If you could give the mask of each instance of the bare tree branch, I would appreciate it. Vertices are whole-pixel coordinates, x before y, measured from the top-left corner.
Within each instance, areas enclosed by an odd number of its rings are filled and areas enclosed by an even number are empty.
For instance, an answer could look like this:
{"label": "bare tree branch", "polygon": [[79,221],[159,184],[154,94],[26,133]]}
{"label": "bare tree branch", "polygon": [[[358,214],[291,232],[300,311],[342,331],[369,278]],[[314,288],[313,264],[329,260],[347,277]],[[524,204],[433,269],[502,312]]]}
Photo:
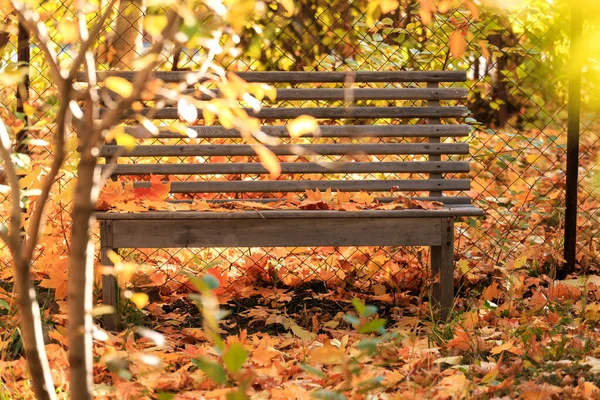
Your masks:
{"label": "bare tree branch", "polygon": [[104,27],[107,20],[113,10],[114,5],[116,4],[118,0],[110,0],[100,17],[90,31],[88,33],[85,17],[80,16],[79,19],[80,33],[83,40],[84,40],[79,49],[79,52],[76,57],[71,66],[68,79],[71,81],[75,79],[78,71],[86,56],[87,51],[89,50],[91,46],[98,38],[100,33]]}
{"label": "bare tree branch", "polygon": [[0,154],[4,160],[5,170],[11,189],[11,205],[10,230],[6,235],[2,234],[2,238],[6,239],[13,258],[14,278],[21,319],[20,323],[22,339],[31,376],[32,387],[37,399],[44,400],[52,400],[57,399],[53,383],[49,364],[44,345],[40,310],[37,302],[35,289],[33,287],[30,273],[31,259],[24,259],[21,254],[20,222],[21,218],[19,182],[18,176],[10,157],[10,139],[5,124],[0,119]]}
{"label": "bare tree branch", "polygon": [[[52,162],[50,172],[46,175],[42,184],[41,193],[36,199],[29,224],[29,230],[22,253],[23,260],[32,261],[34,251],[38,241],[44,209],[50,193],[51,189],[63,163],[65,158],[65,140],[68,112],[69,114],[69,101],[61,101],[57,117],[57,128],[55,134],[54,158]],[[64,85],[63,89],[58,91],[64,91],[63,97],[67,98],[70,97],[71,85]]]}
{"label": "bare tree branch", "polygon": [[[116,124],[123,117],[123,110],[128,109],[132,102],[136,100],[146,85],[152,71],[161,63],[158,59],[150,62],[140,71],[136,74],[136,78],[133,84],[133,89],[131,95],[126,98],[122,98],[118,100],[116,105],[105,114],[98,129],[99,134],[109,129]],[[158,56],[164,48],[165,42],[172,39],[179,29],[181,19],[175,11],[170,10],[167,17],[167,23],[166,27],[162,32],[159,39],[155,41],[144,57]]]}
{"label": "bare tree branch", "polygon": [[19,186],[19,178],[11,159],[10,151],[11,145],[9,135],[4,123],[0,118],[0,155],[4,162],[5,172],[11,191],[11,205],[10,228],[6,234],[0,232],[1,237],[7,244],[12,253],[18,255],[20,252],[21,241],[20,240],[20,224],[21,216]]}

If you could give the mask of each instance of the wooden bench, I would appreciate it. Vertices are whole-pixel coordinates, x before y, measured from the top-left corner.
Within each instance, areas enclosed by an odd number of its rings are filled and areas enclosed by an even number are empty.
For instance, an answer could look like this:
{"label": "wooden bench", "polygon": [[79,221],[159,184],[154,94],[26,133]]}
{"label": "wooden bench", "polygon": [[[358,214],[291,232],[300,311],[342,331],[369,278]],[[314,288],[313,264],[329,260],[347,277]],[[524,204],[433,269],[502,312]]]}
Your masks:
{"label": "wooden bench", "polygon": [[[112,176],[134,175],[147,177],[152,174],[170,178],[172,193],[189,194],[212,193],[219,199],[241,200],[248,193],[264,193],[265,199],[291,192],[300,197],[307,188],[348,192],[367,191],[386,201],[392,191],[407,192],[418,199],[440,201],[446,205],[438,209],[415,209],[344,211],[271,210],[223,212],[197,211],[153,211],[130,213],[96,212],[101,228],[101,260],[104,265],[111,265],[106,252],[126,248],[240,247],[280,246],[431,246],[431,266],[434,279],[433,298],[441,310],[441,316],[446,317],[453,304],[453,250],[455,217],[483,215],[462,192],[470,189],[468,143],[443,139],[469,136],[469,126],[456,121],[470,114],[466,107],[446,104],[466,97],[467,89],[440,87],[440,83],[466,81],[466,73],[458,71],[437,71],[425,72],[398,71],[394,72],[245,72],[238,75],[248,82],[263,82],[277,86],[277,102],[264,106],[258,113],[248,112],[264,121],[264,133],[284,140],[289,139],[284,122],[300,115],[310,115],[322,121],[320,139],[300,145],[302,151],[321,155],[319,162],[307,161],[308,156],[281,163],[282,175],[278,180],[264,179],[268,171],[259,163],[251,146],[241,143],[239,132],[217,126],[192,126],[198,138],[188,139],[175,132],[161,130],[157,139],[180,139],[177,144],[140,145],[120,157],[138,157],[138,163],[117,165]],[[104,275],[103,280],[103,303],[117,307],[118,289],[113,275]],[[164,121],[178,118],[176,108],[168,107],[150,112],[152,118]],[[155,77],[167,82],[181,82],[186,72],[156,72]],[[192,156],[204,162],[190,163],[162,163],[160,157]],[[215,156],[248,156],[245,162],[209,162]],[[294,149],[287,144],[270,148],[278,156],[294,155]],[[119,146],[108,144],[101,151],[101,156],[109,159],[118,155]],[[134,73],[120,72],[98,73],[100,83],[110,74],[132,79]],[[145,137],[144,130],[134,125],[125,129],[134,136]],[[109,330],[117,327],[117,316],[113,315],[104,321]],[[225,180],[226,174],[236,174],[236,180]],[[353,100],[352,106],[343,102],[349,98]],[[142,186],[149,182],[136,182]]]}

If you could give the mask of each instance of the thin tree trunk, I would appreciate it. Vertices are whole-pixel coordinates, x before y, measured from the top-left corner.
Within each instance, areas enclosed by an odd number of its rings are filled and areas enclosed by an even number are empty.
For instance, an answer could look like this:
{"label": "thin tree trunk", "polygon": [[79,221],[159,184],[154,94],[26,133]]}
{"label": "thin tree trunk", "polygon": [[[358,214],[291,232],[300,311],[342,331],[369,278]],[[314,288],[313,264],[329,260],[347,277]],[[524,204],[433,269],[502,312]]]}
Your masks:
{"label": "thin tree trunk", "polygon": [[31,377],[31,381],[34,392],[38,400],[52,399],[56,399],[52,377],[50,371],[51,371],[45,349],[39,305],[36,298],[36,292],[31,280],[29,264],[20,259],[14,259],[15,275],[15,284],[19,307],[21,335]]}
{"label": "thin tree trunk", "polygon": [[93,272],[94,248],[90,236],[90,228],[93,222],[93,212],[94,206],[92,198],[95,184],[98,180],[95,169],[97,161],[90,149],[86,148],[82,153],[80,162],[78,166],[78,176],[74,196],[74,203],[72,215],[71,252],[69,263],[69,308],[68,312],[69,320],[68,324],[71,400],[83,400],[92,399],[93,373],[92,342],[92,332],[93,324],[91,312],[93,305]]}

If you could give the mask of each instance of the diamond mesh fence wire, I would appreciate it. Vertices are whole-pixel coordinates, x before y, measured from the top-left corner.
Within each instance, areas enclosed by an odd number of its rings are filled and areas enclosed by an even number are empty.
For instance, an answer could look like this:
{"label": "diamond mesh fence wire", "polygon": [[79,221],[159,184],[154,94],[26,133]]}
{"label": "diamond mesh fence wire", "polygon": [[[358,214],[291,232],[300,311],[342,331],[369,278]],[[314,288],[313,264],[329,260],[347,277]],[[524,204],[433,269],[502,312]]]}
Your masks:
{"label": "diamond mesh fence wire", "polygon": [[[463,102],[472,111],[470,136],[472,189],[468,194],[487,214],[483,219],[467,218],[460,222],[456,239],[457,281],[462,289],[489,278],[496,267],[519,268],[525,266],[549,273],[561,263],[564,205],[566,125],[566,54],[569,42],[566,18],[559,16],[565,11],[551,1],[531,0],[527,6],[512,10],[462,7],[428,17],[418,0],[403,1],[397,11],[382,16],[377,23],[367,24],[366,1],[318,0],[298,2],[293,13],[276,3],[266,3],[264,10],[239,36],[239,53],[217,55],[217,62],[230,71],[261,70],[308,70],[331,71],[376,70],[468,70],[468,83],[455,85],[469,88],[469,98]],[[124,258],[144,264],[132,281],[137,287],[159,288],[158,297],[184,288],[187,282],[179,276],[181,269],[210,270],[238,291],[252,284],[293,286],[314,280],[375,295],[420,291],[427,279],[428,249],[371,248],[326,248],[282,249],[128,249],[121,252]],[[578,231],[579,237],[578,261],[582,269],[597,270],[595,252],[598,245],[598,198],[594,190],[594,173],[600,138],[592,108],[583,111]],[[123,67],[148,44],[148,34],[143,32],[141,3],[123,2],[121,12],[133,13],[128,30],[116,28],[121,22],[115,13],[112,25],[115,30],[102,39],[96,54],[104,69]],[[36,110],[33,123],[52,118],[52,108],[44,106],[57,98],[38,48],[32,45],[30,98]],[[165,53],[166,67],[197,71],[206,55],[202,50],[184,48],[172,59]],[[56,232],[69,232],[68,204],[58,195],[48,209],[48,220],[59,228]],[[68,254],[67,233],[58,245],[43,247],[43,259],[63,260]],[[65,7],[44,10],[49,16],[47,23],[54,26],[65,14]],[[63,173],[59,193],[68,192],[74,176],[71,168]],[[4,52],[3,64],[14,59],[16,48],[12,40]],[[54,263],[37,263],[41,276],[50,276]],[[118,45],[128,49],[124,60],[114,59]],[[58,49],[62,59],[72,58],[72,51],[67,47]],[[49,130],[31,130],[32,137],[43,139]],[[51,157],[48,151],[42,150],[35,157]],[[293,105],[319,106],[318,101]],[[238,162],[234,157],[219,162]]]}

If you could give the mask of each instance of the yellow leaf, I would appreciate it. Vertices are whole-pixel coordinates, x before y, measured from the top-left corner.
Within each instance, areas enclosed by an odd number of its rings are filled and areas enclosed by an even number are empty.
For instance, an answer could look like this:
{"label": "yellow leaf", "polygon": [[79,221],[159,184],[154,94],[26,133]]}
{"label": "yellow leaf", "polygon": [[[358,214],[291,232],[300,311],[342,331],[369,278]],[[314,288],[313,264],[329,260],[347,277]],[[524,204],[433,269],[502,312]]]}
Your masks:
{"label": "yellow leaf", "polygon": [[133,86],[130,82],[123,78],[114,76],[111,76],[106,78],[105,82],[105,86],[110,90],[123,97],[128,97],[132,94],[133,90]]}
{"label": "yellow leaf", "polygon": [[349,203],[351,199],[352,195],[352,193],[350,192],[342,192],[338,191],[337,193],[337,197],[338,203],[339,204]]}
{"label": "yellow leaf", "polygon": [[92,316],[95,317],[114,313],[116,309],[112,306],[104,305],[100,305],[102,306],[98,306],[94,307],[91,313]]}
{"label": "yellow leaf", "polygon": [[311,351],[311,357],[314,362],[320,364],[339,364],[343,362],[344,358],[344,350],[330,345],[327,345],[322,347],[316,348]]}
{"label": "yellow leaf", "polygon": [[433,4],[430,2],[433,0],[420,0],[421,6],[419,10],[419,14],[421,18],[421,22],[425,25],[428,25],[432,20],[434,8],[433,9]]}
{"label": "yellow leaf", "polygon": [[457,268],[459,272],[463,275],[465,275],[470,269],[469,263],[467,260],[463,259],[461,259],[457,264]]}
{"label": "yellow leaf", "polygon": [[272,179],[275,179],[281,175],[281,166],[275,154],[270,150],[264,146],[259,144],[260,145],[254,145],[253,147],[258,156],[261,163],[269,172]]}
{"label": "yellow leaf", "polygon": [[487,46],[486,42],[482,40],[479,40],[478,43],[480,47],[482,56],[485,58],[488,63],[491,61],[491,55]]}
{"label": "yellow leaf", "polygon": [[295,4],[293,0],[280,0],[281,5],[282,5],[286,12],[286,16],[289,17],[293,16],[296,10],[296,8]]}
{"label": "yellow leaf", "polygon": [[[35,113],[36,109],[36,108],[32,106],[29,102],[25,102],[23,105],[24,113],[29,117],[30,117]],[[31,145],[31,142],[30,143]]]}
{"label": "yellow leaf", "polygon": [[451,2],[447,0],[442,0],[438,5],[438,12],[442,14],[444,14],[448,12],[451,6]]}
{"label": "yellow leaf", "polygon": [[382,14],[390,13],[390,12],[394,11],[398,8],[399,4],[400,3],[396,0],[380,0],[380,6]]}
{"label": "yellow leaf", "polygon": [[149,33],[151,36],[156,37],[160,36],[162,32],[167,25],[168,21],[166,15],[145,15],[143,19],[143,24],[145,31]]}
{"label": "yellow leaf", "polygon": [[473,19],[479,19],[480,14],[479,7],[471,1],[469,0],[465,0],[465,5],[470,12]]}
{"label": "yellow leaf", "polygon": [[230,129],[234,128],[235,124],[234,125],[235,117],[231,109],[227,108],[222,108],[219,113],[218,115],[218,119],[221,125],[226,129]]}
{"label": "yellow leaf", "polygon": [[129,299],[130,300],[135,304],[138,309],[141,309],[145,307],[149,302],[149,298],[147,294],[143,293],[132,293]]}
{"label": "yellow leaf", "polygon": [[57,29],[58,33],[62,36],[63,42],[71,44],[76,43],[79,39],[80,35],[78,23],[77,21],[66,19],[61,19],[57,25]]}
{"label": "yellow leaf", "polygon": [[524,351],[520,348],[516,347],[513,343],[509,342],[506,342],[502,344],[503,345],[493,347],[491,350],[491,354],[493,355],[497,355],[505,351],[507,351],[516,355],[522,355]]}
{"label": "yellow leaf", "polygon": [[266,96],[273,102],[275,102],[277,97],[277,90],[276,88],[266,84],[262,84],[262,87],[264,91]]}
{"label": "yellow leaf", "polygon": [[287,127],[290,137],[295,138],[303,136],[303,135],[312,133],[315,137],[320,133],[320,129],[316,119],[311,116],[304,115],[299,117],[298,117],[288,123]]}
{"label": "yellow leaf", "polygon": [[305,190],[307,197],[308,200],[313,201],[322,201],[323,197],[321,192],[318,188],[314,190],[307,189]]}
{"label": "yellow leaf", "polygon": [[14,9],[10,0],[0,0],[0,16],[3,20],[4,19],[13,12]]}
{"label": "yellow leaf", "polygon": [[374,196],[366,192],[362,191],[354,195],[353,200],[358,203],[367,205],[370,204],[374,201]]}
{"label": "yellow leaf", "polygon": [[109,132],[106,137],[106,140],[110,142],[110,141],[115,140],[117,144],[124,147],[128,151],[133,150],[136,146],[136,141],[134,137],[126,133],[123,126],[114,126]]}
{"label": "yellow leaf", "polygon": [[202,113],[206,125],[212,125],[214,122],[216,117],[214,113],[213,112],[206,109],[204,109]]}
{"label": "yellow leaf", "polygon": [[465,35],[462,31],[456,30],[451,34],[449,46],[450,46],[450,51],[453,57],[458,58],[463,56],[465,52],[467,43],[466,45]]}

